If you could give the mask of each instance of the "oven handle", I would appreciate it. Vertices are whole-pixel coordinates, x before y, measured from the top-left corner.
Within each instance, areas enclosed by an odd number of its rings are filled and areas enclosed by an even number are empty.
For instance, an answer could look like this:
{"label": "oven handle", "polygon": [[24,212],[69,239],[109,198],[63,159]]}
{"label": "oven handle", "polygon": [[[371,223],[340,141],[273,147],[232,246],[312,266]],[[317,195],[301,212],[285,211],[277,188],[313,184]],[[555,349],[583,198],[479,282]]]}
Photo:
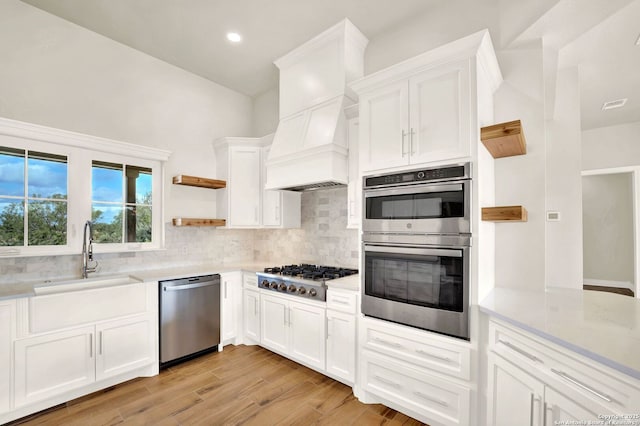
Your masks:
{"label": "oven handle", "polygon": [[415,255],[438,256],[454,257],[459,258],[463,257],[462,250],[456,249],[446,249],[424,248],[404,247],[381,245],[375,245],[365,244],[364,247],[365,252],[408,254]]}
{"label": "oven handle", "polygon": [[462,191],[464,183],[469,182],[467,181],[463,183],[434,184],[412,185],[387,188],[373,189],[365,189],[364,194],[365,198],[374,197],[378,197],[410,194],[433,193],[452,191]]}

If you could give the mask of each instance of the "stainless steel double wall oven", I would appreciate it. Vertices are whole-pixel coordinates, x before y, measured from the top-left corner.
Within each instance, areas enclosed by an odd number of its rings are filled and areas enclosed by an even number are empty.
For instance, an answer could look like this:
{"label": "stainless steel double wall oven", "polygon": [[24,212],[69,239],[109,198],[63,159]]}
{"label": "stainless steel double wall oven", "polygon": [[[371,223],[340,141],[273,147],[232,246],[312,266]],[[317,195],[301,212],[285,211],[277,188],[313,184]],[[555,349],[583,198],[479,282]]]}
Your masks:
{"label": "stainless steel double wall oven", "polygon": [[426,168],[398,173],[363,177],[363,264],[364,283],[362,291],[362,312],[366,315],[469,340],[469,265],[471,238],[471,163],[463,163],[433,168]]}

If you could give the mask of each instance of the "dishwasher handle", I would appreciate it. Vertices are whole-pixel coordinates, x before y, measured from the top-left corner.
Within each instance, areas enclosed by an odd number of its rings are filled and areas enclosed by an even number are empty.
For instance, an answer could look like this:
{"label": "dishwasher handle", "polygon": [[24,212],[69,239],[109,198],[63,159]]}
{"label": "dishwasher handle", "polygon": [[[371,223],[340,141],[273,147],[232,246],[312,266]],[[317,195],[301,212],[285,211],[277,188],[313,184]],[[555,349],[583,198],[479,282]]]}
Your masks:
{"label": "dishwasher handle", "polygon": [[217,284],[219,283],[214,281],[211,281],[207,282],[199,283],[183,285],[171,286],[163,286],[163,291],[178,291],[191,289],[203,287],[212,286]]}

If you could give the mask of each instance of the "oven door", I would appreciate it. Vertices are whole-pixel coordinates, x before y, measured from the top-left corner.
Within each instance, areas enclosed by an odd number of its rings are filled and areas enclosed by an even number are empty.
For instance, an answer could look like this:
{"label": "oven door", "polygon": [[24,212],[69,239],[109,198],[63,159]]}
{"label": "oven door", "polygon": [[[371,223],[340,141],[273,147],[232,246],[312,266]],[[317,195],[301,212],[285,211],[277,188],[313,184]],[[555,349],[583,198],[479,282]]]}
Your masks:
{"label": "oven door", "polygon": [[374,189],[365,189],[363,200],[363,232],[400,232],[446,234],[466,234],[471,233],[470,213],[471,205],[471,180],[461,180],[444,183],[412,185]]}
{"label": "oven door", "polygon": [[469,296],[469,247],[443,247],[387,245],[364,243],[364,282],[362,300],[362,312],[366,315],[469,340],[468,306]]}

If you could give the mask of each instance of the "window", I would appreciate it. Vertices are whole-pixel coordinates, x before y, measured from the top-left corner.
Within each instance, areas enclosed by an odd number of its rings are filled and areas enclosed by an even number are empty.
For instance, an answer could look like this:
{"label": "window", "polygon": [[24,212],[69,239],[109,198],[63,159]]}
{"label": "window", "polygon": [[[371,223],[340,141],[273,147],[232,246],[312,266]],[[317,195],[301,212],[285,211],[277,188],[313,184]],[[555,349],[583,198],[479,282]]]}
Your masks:
{"label": "window", "polygon": [[29,246],[67,246],[67,218],[68,214],[67,187],[67,156],[0,146],[0,246],[22,247]]}
{"label": "window", "polygon": [[152,168],[96,161],[92,161],[92,206],[91,219],[94,223],[94,239],[96,243],[152,242]]}

